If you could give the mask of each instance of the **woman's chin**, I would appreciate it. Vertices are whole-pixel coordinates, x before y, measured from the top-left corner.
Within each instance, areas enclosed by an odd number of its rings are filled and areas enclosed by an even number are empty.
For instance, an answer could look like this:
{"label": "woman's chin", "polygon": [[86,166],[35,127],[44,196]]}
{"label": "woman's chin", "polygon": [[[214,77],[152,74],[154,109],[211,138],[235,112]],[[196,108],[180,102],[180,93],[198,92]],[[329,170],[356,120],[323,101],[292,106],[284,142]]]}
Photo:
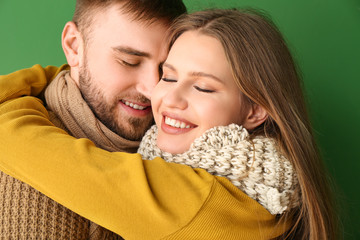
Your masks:
{"label": "woman's chin", "polygon": [[157,145],[161,151],[173,154],[180,154],[185,152],[190,148],[188,147],[191,147],[184,144],[179,144],[167,141],[165,141],[157,140]]}

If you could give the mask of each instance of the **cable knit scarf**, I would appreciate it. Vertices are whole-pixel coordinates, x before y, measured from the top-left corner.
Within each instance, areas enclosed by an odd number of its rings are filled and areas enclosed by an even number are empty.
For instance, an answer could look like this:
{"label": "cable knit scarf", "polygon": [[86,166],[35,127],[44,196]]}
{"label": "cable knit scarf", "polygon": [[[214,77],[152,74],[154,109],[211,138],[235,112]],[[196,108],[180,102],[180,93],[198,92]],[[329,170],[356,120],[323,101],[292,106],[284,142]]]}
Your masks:
{"label": "cable knit scarf", "polygon": [[272,214],[281,214],[286,211],[299,205],[300,198],[297,178],[291,163],[278,150],[275,140],[260,136],[250,140],[247,130],[241,126],[234,124],[230,124],[232,125],[215,127],[207,131],[193,142],[190,148],[187,152],[180,154],[172,154],[162,151],[156,146],[157,128],[155,125],[146,133],[140,145],[138,151],[144,158],[150,160],[156,157],[160,157],[169,162],[184,164],[196,168],[202,168],[215,175],[226,177],[237,187],[262,205]]}
{"label": "cable knit scarf", "polygon": [[136,152],[136,150],[139,145],[139,141],[130,141],[121,137],[113,132],[98,120],[83,98],[77,86],[71,77],[69,71],[66,70],[59,73],[57,77],[50,84],[45,92],[45,96],[48,109],[53,112],[60,121],[66,128],[71,135],[77,138],[89,138],[99,147],[111,151],[115,151]]}

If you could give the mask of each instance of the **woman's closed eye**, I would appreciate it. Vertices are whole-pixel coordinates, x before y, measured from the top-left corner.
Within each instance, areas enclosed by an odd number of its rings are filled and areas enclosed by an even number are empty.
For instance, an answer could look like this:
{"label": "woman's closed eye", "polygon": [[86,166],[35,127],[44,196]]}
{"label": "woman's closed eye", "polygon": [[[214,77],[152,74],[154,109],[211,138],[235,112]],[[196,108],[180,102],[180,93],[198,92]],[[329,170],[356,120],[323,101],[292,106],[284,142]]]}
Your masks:
{"label": "woman's closed eye", "polygon": [[177,82],[177,80],[163,77],[160,79],[165,82]]}
{"label": "woman's closed eye", "polygon": [[[212,93],[216,91],[214,90],[212,90],[207,88],[196,86],[193,87],[197,90],[197,91],[207,93]],[[160,79],[165,82],[173,83],[178,81],[179,80],[163,77]]]}
{"label": "woman's closed eye", "polygon": [[195,89],[201,92],[210,93],[216,92],[214,91],[216,90],[212,90],[197,86],[194,86]]}

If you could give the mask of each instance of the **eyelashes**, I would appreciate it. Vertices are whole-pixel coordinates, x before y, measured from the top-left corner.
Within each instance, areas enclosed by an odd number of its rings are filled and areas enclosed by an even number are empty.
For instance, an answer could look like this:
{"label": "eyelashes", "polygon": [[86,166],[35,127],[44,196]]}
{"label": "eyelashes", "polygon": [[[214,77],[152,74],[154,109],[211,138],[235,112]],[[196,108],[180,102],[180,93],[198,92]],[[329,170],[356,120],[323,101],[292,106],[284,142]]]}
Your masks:
{"label": "eyelashes", "polygon": [[213,90],[201,88],[197,86],[194,86],[195,89],[201,92],[210,93],[216,92]]}
{"label": "eyelashes", "polygon": [[177,82],[177,80],[166,78],[162,77],[161,80],[165,82]]}
{"label": "eyelashes", "polygon": [[[200,87],[195,85],[194,87],[197,91],[207,93],[212,93],[216,91],[214,90],[208,89]],[[165,82],[174,83],[178,82],[176,81],[178,80],[173,79],[169,79],[169,78],[162,77],[161,80]]]}
{"label": "eyelashes", "polygon": [[120,59],[118,60],[117,60],[120,64],[125,66],[132,67],[136,67],[140,65],[140,62],[132,63],[126,61],[121,59]]}
{"label": "eyelashes", "polygon": [[130,63],[122,60],[122,63],[127,66],[134,67],[136,67],[140,65],[140,63],[137,63],[133,64],[135,63]]}

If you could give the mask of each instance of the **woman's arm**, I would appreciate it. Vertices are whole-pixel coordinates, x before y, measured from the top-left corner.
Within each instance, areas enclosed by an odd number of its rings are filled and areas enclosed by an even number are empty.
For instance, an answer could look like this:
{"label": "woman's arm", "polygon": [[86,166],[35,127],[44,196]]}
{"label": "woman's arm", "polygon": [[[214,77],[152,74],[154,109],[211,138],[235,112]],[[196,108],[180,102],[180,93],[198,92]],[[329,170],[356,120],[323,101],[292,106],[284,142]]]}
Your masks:
{"label": "woman's arm", "polygon": [[24,69],[5,75],[0,75],[0,103],[1,103],[7,100],[12,99],[23,96],[38,96],[58,73],[61,71],[69,68],[69,66],[65,64],[60,67],[48,66],[44,68],[37,64],[30,68]]}
{"label": "woman's arm", "polygon": [[126,239],[158,239],[162,238],[187,239],[191,236],[198,239],[209,239],[209,236],[217,236],[222,239],[226,236],[232,236],[236,239],[260,239],[278,236],[288,228],[288,223],[277,225],[276,219],[260,205],[240,191],[225,178],[215,177],[203,170],[190,168],[184,165],[168,163],[159,158],[150,161],[142,160],[140,154],[111,153],[95,147],[93,143],[86,139],[76,139],[68,135],[64,131],[53,126],[47,118],[47,112],[39,99],[31,97],[23,97],[0,104],[0,170],[27,183],[75,212],[121,235]]}
{"label": "woman's arm", "polygon": [[[152,161],[142,161],[140,154],[111,153],[95,147],[92,142],[86,139],[77,139],[73,138],[60,129],[54,127],[47,118],[47,113],[39,99],[26,97],[16,99],[2,104],[0,108],[1,162],[3,171],[29,184],[55,200],[71,209],[75,209],[78,213],[112,229],[116,228],[125,237],[136,233],[128,235],[124,234],[132,227],[137,231],[154,236],[154,231],[163,234],[175,231],[178,226],[185,224],[184,220],[189,221],[193,214],[198,210],[209,194],[213,179],[210,175],[203,171],[198,174],[189,174],[194,171],[189,167],[183,165],[167,164],[160,159]],[[148,182],[152,185],[162,186],[162,189],[152,189]],[[181,194],[175,189],[181,189],[182,192],[194,192],[191,194]],[[182,208],[173,208],[174,204],[182,205]],[[150,222],[155,226],[149,227]],[[193,184],[186,184],[189,180]],[[185,177],[186,181],[180,180]]]}

